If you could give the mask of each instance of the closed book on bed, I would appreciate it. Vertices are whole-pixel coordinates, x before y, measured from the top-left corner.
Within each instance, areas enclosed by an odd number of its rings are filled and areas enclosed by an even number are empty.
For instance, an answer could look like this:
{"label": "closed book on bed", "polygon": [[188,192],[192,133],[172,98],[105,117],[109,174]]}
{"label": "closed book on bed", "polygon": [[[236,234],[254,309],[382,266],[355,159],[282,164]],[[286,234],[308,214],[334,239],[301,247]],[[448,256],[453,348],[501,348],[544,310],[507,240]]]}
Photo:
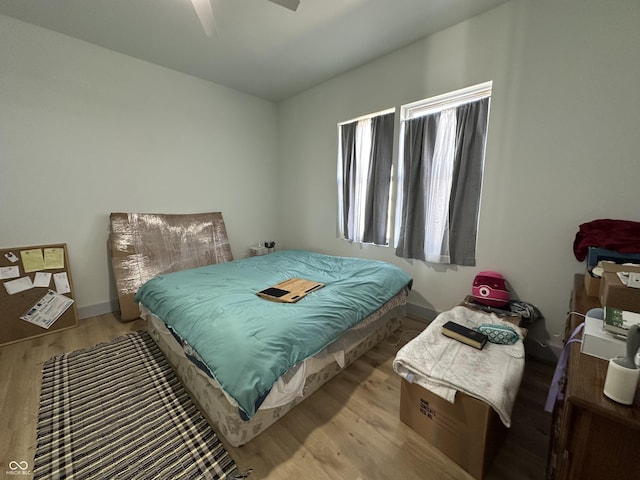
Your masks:
{"label": "closed book on bed", "polygon": [[486,343],[488,338],[485,334],[471,329],[457,323],[448,320],[442,327],[442,334],[449,337],[478,349],[482,349]]}

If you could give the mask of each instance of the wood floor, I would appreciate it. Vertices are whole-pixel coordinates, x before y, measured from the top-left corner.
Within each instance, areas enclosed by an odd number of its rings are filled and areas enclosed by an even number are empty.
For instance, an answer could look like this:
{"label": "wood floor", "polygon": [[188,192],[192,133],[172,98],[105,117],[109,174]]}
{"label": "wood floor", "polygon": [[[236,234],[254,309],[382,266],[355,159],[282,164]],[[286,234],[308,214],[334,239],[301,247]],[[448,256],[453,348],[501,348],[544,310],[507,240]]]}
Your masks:
{"label": "wood floor", "polygon": [[[425,327],[423,323],[408,319],[403,323],[402,334],[396,334],[366,354],[247,445],[237,448],[226,446],[241,470],[253,469],[249,479],[361,480],[412,479],[472,479],[468,474],[398,419],[400,378],[392,371],[392,361],[398,349]],[[31,470],[35,451],[37,418],[42,364],[50,357],[107,341],[127,332],[145,329],[142,320],[123,324],[110,314],[79,321],[77,328],[6,346],[0,347],[0,479],[7,473],[9,463],[27,461]],[[485,478],[511,480],[544,478],[551,417],[542,410],[554,366],[527,360],[523,382],[513,412],[513,423],[502,448]]]}

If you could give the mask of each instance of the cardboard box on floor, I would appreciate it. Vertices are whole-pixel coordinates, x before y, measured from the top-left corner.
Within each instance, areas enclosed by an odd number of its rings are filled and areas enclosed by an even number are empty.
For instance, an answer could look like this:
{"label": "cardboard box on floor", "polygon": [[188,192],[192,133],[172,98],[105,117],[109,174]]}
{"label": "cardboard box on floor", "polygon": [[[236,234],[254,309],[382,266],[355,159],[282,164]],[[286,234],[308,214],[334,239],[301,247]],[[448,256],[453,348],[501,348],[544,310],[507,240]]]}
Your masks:
{"label": "cardboard box on floor", "polygon": [[[522,317],[519,315],[510,312],[506,310],[496,309],[481,304],[476,301],[473,296],[469,295],[459,304],[462,306],[478,311],[483,311],[487,313],[493,313],[503,320],[511,323],[516,326],[520,327],[522,323]],[[501,311],[506,313],[500,313]]]}
{"label": "cardboard box on floor", "polygon": [[[523,338],[527,336],[528,332],[528,329],[522,326],[522,316],[515,314],[502,314],[493,310],[491,313],[493,313],[503,320],[507,322],[511,323],[519,328],[523,336]],[[464,306],[473,310],[480,311],[487,313],[492,310],[490,309],[492,308],[479,304],[472,296],[468,295],[460,304],[460,306]]]}
{"label": "cardboard box on floor", "polygon": [[460,392],[457,393],[453,404],[416,384],[410,383],[403,378],[401,385],[400,419],[435,446],[475,478],[480,480],[484,477],[495,455],[501,446],[507,430],[496,412],[488,404]]}
{"label": "cardboard box on floor", "polygon": [[139,287],[156,275],[233,260],[225,225],[221,212],[213,212],[190,214],[166,214],[124,213],[112,212],[110,216],[110,227],[109,243],[113,275],[115,280],[120,308],[120,321],[133,321],[140,316],[139,306],[134,301],[135,295]]}
{"label": "cardboard box on floor", "polygon": [[604,271],[599,292],[600,305],[618,308],[624,310],[635,312],[640,312],[640,289],[625,286],[617,275],[617,271],[634,272],[640,273],[640,267],[627,266],[622,270],[617,270],[620,266],[616,264],[611,264],[603,263]]}

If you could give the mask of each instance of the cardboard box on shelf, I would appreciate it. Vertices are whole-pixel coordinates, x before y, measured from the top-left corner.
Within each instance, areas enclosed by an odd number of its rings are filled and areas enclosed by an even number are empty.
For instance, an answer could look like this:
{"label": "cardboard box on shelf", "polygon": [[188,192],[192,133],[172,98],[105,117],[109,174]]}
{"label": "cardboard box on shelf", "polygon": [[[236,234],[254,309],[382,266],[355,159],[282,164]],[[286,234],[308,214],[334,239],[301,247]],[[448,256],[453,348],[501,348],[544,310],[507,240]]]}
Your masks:
{"label": "cardboard box on shelf", "polygon": [[[615,307],[624,310],[635,312],[640,312],[640,289],[626,286],[622,282],[615,271],[609,271],[605,263],[605,271],[602,278],[599,293],[599,299],[602,306]],[[624,271],[636,272],[640,272],[640,268],[636,267],[626,267]]]}
{"label": "cardboard box on shelf", "polygon": [[416,384],[410,383],[403,378],[401,386],[400,419],[406,424],[426,439],[476,479],[483,479],[495,455],[501,446],[507,430],[497,414],[488,404],[460,392],[457,393],[453,404]]}
{"label": "cardboard box on shelf", "polygon": [[603,262],[602,266],[605,273],[610,272],[633,272],[640,273],[640,264],[620,264],[608,262]]}
{"label": "cardboard box on shelf", "polygon": [[585,289],[587,296],[594,297],[598,297],[601,283],[601,278],[593,276],[588,268],[584,276],[584,281]]}
{"label": "cardboard box on shelf", "polygon": [[[585,288],[587,296],[598,297],[599,295],[602,281],[601,278],[592,276],[588,266],[584,276],[585,284]],[[605,272],[612,272],[633,271],[640,272],[640,267],[615,263],[610,261],[603,261],[602,266]]]}

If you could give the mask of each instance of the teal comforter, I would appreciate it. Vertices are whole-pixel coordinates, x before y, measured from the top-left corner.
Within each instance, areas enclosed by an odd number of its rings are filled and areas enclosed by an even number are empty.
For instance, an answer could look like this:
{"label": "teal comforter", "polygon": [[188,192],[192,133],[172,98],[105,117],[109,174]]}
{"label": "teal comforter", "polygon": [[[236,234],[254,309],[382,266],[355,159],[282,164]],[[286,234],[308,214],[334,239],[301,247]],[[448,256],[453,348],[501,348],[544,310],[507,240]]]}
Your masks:
{"label": "teal comforter", "polygon": [[[216,379],[229,395],[235,399],[247,418],[251,418],[277,379],[293,365],[319,352],[360,321],[375,311],[404,288],[411,286],[412,279],[399,268],[385,262],[332,256],[297,250],[290,250],[157,276],[143,285],[136,294],[136,301],[142,304],[163,321],[198,353]],[[279,303],[259,298],[255,292],[294,277],[325,283],[325,287],[313,292],[294,304]]]}

